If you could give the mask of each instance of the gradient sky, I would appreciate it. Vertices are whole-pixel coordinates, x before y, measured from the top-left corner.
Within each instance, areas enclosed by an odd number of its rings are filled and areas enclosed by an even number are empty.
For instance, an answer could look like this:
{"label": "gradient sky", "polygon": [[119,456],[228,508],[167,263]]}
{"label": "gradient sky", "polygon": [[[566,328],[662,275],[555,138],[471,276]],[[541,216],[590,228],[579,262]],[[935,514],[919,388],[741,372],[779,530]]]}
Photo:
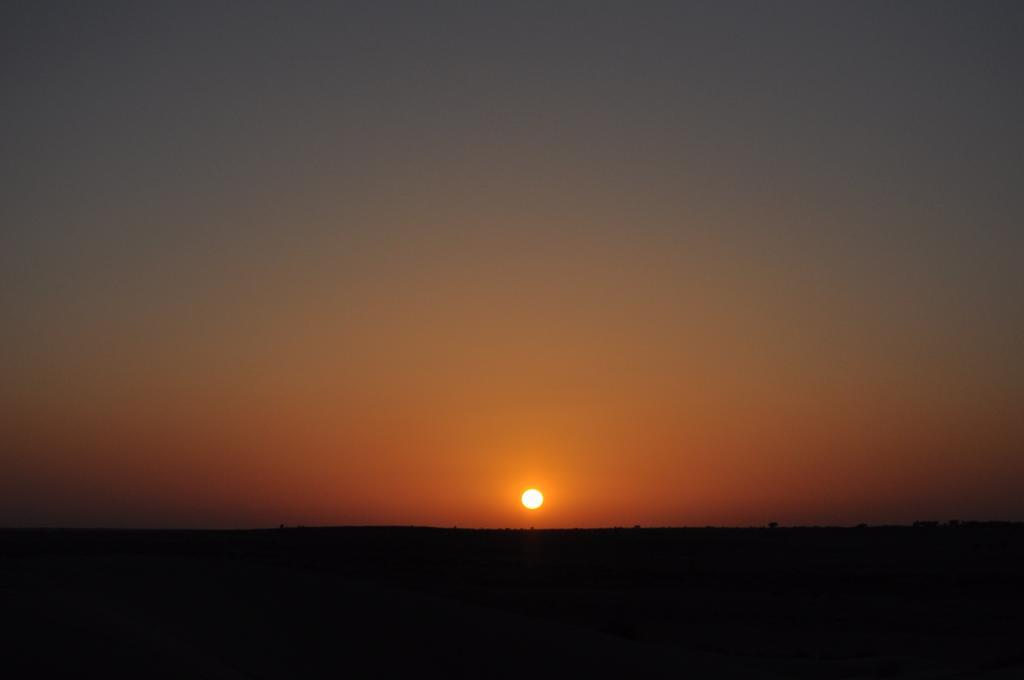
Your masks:
{"label": "gradient sky", "polygon": [[[0,21],[0,525],[123,526],[240,526],[367,523],[478,526],[563,526],[901,522],[917,519],[1024,519],[1024,16],[1021,2],[815,2],[349,2],[4,2]],[[531,515],[517,505],[525,486],[541,487],[549,502]]]}

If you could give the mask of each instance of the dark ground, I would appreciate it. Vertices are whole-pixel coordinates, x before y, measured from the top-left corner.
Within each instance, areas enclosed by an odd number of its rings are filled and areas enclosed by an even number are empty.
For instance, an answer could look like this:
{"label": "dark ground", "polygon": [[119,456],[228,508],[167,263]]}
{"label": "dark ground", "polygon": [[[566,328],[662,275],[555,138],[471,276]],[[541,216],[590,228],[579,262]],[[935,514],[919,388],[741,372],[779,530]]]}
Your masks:
{"label": "dark ground", "polygon": [[262,678],[448,676],[462,677],[911,678],[1024,678],[1024,525],[989,524],[933,527],[492,531],[398,528],[291,529],[238,532],[25,530],[0,530],[0,611],[7,628],[0,638],[0,677]]}

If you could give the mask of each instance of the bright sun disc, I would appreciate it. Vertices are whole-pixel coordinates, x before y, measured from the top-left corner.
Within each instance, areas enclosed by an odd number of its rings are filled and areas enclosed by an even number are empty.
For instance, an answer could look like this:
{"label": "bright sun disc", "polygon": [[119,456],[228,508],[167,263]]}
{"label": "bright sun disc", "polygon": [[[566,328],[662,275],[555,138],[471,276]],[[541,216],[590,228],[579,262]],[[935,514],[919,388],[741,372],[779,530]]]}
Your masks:
{"label": "bright sun disc", "polygon": [[521,499],[522,504],[528,509],[533,510],[538,508],[543,504],[544,500],[542,493],[538,489],[531,488],[523,492]]}

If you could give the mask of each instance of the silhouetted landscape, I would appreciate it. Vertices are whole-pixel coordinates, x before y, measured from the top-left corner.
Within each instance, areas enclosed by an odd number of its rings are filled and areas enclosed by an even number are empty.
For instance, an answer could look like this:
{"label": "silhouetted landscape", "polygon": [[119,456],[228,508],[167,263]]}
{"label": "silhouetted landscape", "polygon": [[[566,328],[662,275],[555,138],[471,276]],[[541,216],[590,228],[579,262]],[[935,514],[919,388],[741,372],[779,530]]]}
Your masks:
{"label": "silhouetted landscape", "polygon": [[399,677],[409,672],[452,677],[1016,678],[1024,674],[1024,525],[1013,523],[920,523],[913,527],[694,529],[486,530],[415,528],[287,528],[240,531],[8,530],[0,531],[0,603],[9,627],[1,646],[7,677],[79,676],[168,678]]}

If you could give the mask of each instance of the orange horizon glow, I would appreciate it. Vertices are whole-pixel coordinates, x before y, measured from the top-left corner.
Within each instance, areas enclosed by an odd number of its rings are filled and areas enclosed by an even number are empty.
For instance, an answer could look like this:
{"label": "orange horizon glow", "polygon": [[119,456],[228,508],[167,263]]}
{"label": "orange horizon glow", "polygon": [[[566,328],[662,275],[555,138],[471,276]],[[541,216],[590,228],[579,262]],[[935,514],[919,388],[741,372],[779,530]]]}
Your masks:
{"label": "orange horizon glow", "polygon": [[[185,3],[145,3],[124,12],[82,3],[42,8],[26,3],[6,12],[0,207],[0,526],[245,526],[383,524],[477,527],[546,527],[902,523],[923,519],[1024,519],[1024,206],[1018,40],[1002,3],[927,8],[928,21],[897,3],[750,4],[742,10],[718,3],[610,3],[583,11],[519,3],[273,3],[239,12],[199,11]],[[520,493],[534,486],[552,499],[537,512],[524,512]]]}

